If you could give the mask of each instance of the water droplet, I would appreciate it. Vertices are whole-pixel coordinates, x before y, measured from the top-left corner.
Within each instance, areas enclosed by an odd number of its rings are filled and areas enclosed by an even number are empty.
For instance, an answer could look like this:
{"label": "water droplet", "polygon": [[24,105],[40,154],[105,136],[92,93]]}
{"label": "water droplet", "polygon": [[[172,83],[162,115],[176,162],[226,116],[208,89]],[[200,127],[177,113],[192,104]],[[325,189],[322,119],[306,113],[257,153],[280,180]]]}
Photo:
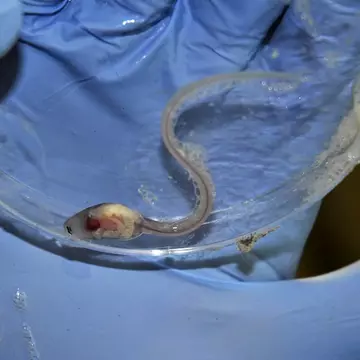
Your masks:
{"label": "water droplet", "polygon": [[27,343],[29,354],[29,356],[30,360],[40,360],[40,356],[38,351],[36,347],[34,336],[33,337],[32,331],[29,325],[25,323],[22,324],[23,334],[24,338]]}
{"label": "water droplet", "polygon": [[16,307],[20,310],[25,310],[27,306],[27,296],[25,292],[20,291],[20,289],[17,289],[13,298],[14,303]]}

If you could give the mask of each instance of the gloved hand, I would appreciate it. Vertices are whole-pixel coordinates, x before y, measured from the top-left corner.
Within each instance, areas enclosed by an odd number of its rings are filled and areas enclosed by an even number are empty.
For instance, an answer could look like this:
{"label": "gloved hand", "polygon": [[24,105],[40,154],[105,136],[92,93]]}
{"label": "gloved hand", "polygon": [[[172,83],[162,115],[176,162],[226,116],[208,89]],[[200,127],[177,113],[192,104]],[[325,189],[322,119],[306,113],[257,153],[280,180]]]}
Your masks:
{"label": "gloved hand", "polygon": [[12,47],[16,40],[21,26],[21,8],[19,0],[2,0],[0,3],[0,58]]}
{"label": "gloved hand", "polygon": [[[331,106],[337,116],[343,112],[349,100],[351,83],[358,72],[360,46],[358,17],[360,6],[357,1],[320,0],[316,2],[293,1],[274,34],[263,48],[263,40],[269,28],[287,5],[284,1],[179,1],[160,0],[151,2],[118,0],[77,2],[28,0],[23,2],[26,15],[21,39],[24,59],[22,75],[6,104],[9,110],[26,116],[40,140],[46,156],[47,191],[67,202],[83,203],[91,193],[93,201],[117,201],[113,196],[121,189],[121,197],[134,204],[138,186],[137,180],[149,172],[149,157],[151,161],[151,179],[155,189],[160,189],[165,175],[162,164],[153,150],[159,142],[159,124],[161,112],[169,99],[182,86],[215,74],[247,70],[295,71],[313,78],[308,96],[303,98],[308,107]],[[260,284],[250,287],[232,280],[276,280],[292,278],[304,243],[317,213],[318,205],[284,222],[280,229],[259,242],[251,253],[240,256],[235,248],[226,248],[209,266],[205,258],[199,267],[185,270],[117,272],[116,286],[127,290],[109,306],[99,306],[108,300],[102,289],[108,270],[95,270],[92,284],[102,316],[111,318],[118,309],[126,307],[129,314],[135,314],[140,308],[130,308],[129,299],[141,296],[141,325],[134,322],[119,323],[115,340],[113,330],[107,339],[115,349],[120,342],[124,358],[141,358],[145,356],[162,358],[168,356],[149,334],[154,332],[153,308],[161,311],[164,332],[158,331],[165,340],[167,349],[173,349],[178,342],[192,344],[206,356],[213,358],[289,358],[331,358],[341,344],[332,340],[341,336],[348,351],[341,354],[341,358],[352,358],[356,348],[353,332],[345,324],[354,312],[348,313],[350,297],[339,299],[337,289],[357,294],[355,287],[347,288],[337,280],[316,293],[312,302],[313,285],[303,288],[301,282],[266,284]],[[257,174],[239,166],[228,176],[222,178],[221,188],[233,188],[235,179],[242,179],[240,191],[250,192]],[[306,125],[319,134],[333,132],[337,121],[293,122],[291,134],[302,134]],[[175,187],[163,207],[166,213],[175,216],[187,208],[187,204],[175,201],[179,196]],[[322,146],[323,137],[301,136],[300,147],[310,152]],[[327,298],[346,305],[336,307],[338,322],[332,332],[327,327],[326,314],[332,315]],[[35,188],[40,186],[36,176],[27,176],[30,167],[18,169],[14,175]],[[193,357],[190,346],[183,346],[170,356],[176,359]],[[130,349],[134,334],[146,340],[133,357]],[[76,281],[77,302],[82,303],[81,288],[85,282]],[[77,265],[66,262],[66,273],[76,271]],[[233,148],[240,161],[247,158],[248,154]],[[69,292],[70,280],[62,274],[63,287]],[[120,178],[112,175],[120,169],[126,169],[126,175]],[[224,141],[222,152],[226,156],[231,150]],[[318,303],[323,304],[320,323],[318,313]],[[163,289],[173,287],[175,292],[163,294]],[[222,199],[226,202],[233,194],[225,193]],[[99,343],[88,345],[95,353]],[[331,338],[325,348],[325,333]],[[315,337],[319,338],[317,347],[311,342]],[[40,159],[42,156],[27,156],[26,159]],[[262,325],[269,330],[265,333],[259,331]],[[67,355],[59,350],[59,359]],[[276,343],[272,341],[271,334],[276,334]],[[302,330],[292,328],[297,322]],[[154,303],[150,297],[156,294]]]}

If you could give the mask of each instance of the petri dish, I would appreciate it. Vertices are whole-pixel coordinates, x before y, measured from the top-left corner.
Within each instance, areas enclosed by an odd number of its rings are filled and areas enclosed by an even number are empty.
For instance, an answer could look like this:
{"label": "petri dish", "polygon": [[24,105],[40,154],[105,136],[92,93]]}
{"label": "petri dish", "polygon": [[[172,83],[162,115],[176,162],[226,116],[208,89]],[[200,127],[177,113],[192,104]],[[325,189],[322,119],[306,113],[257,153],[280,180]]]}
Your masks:
{"label": "petri dish", "polygon": [[[103,131],[103,124],[96,122],[84,127],[81,123],[82,119],[68,119],[69,123],[56,124],[49,121],[51,115],[38,119],[16,101],[8,100],[0,107],[0,215],[3,226],[16,230],[16,234],[46,248],[51,244],[61,248],[82,248],[103,254],[158,257],[176,256],[216,250],[232,244],[238,240],[276,228],[288,215],[309,207],[327,194],[358,164],[360,156],[360,82],[356,81],[342,90],[329,88],[326,94],[311,76],[281,73],[257,73],[246,72],[214,76],[192,84],[182,89],[171,98],[165,109],[158,109],[162,117],[170,117],[177,135],[188,155],[197,165],[206,167],[215,185],[215,200],[213,212],[204,225],[190,235],[178,237],[141,236],[130,241],[107,239],[96,241],[72,241],[64,234],[63,223],[70,216],[86,207],[104,202],[121,203],[150,217],[159,219],[178,218],[191,212],[196,200],[194,187],[186,172],[181,169],[163,146],[160,132],[161,116],[152,118],[151,131],[132,142],[127,140],[130,135],[119,131],[121,118],[110,122],[106,127],[118,134],[115,138]],[[105,147],[106,143],[115,144],[114,138],[118,140],[113,148]],[[343,108],[336,103],[341,100]]]}

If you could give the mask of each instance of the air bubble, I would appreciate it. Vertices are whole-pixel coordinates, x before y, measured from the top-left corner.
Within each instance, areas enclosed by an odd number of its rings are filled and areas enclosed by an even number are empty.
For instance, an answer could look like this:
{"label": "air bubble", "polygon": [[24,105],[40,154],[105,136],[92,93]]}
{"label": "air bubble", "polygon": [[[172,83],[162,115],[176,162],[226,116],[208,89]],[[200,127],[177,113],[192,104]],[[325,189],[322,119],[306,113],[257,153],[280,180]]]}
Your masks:
{"label": "air bubble", "polygon": [[199,187],[197,186],[195,186],[195,193],[196,197],[200,197],[201,193]]}
{"label": "air bubble", "polygon": [[201,202],[199,198],[197,198],[195,204],[195,208],[198,208],[200,206],[200,202]]}

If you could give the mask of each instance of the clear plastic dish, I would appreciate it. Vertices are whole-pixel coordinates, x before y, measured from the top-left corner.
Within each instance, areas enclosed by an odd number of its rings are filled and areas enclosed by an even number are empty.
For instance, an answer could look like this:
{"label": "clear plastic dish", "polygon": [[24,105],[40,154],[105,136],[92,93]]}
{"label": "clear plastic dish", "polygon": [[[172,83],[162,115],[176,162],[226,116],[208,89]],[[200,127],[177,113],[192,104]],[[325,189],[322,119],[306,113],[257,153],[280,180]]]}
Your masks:
{"label": "clear plastic dish", "polygon": [[[141,212],[149,218],[182,217],[190,212],[195,200],[194,189],[186,174],[177,165],[163,147],[160,135],[160,118],[153,118],[148,136],[140,138],[125,149],[120,134],[116,146],[110,154],[105,144],[113,140],[103,135],[98,137],[96,144],[84,139],[91,139],[95,131],[101,132],[101,124],[95,123],[81,129],[81,137],[76,129],[82,125],[73,119],[67,119],[73,126],[49,124],[50,113],[45,120],[31,118],[31,114],[14,101],[7,102],[0,110],[0,200],[2,223],[17,223],[18,232],[28,237],[31,232],[39,245],[54,242],[57,246],[84,248],[107,254],[123,255],[166,256],[218,249],[234,243],[241,237],[273,228],[291,213],[305,208],[319,200],[345,177],[359,161],[360,153],[359,126],[359,82],[339,94],[331,88],[327,94],[317,92],[317,85],[308,77],[276,73],[237,73],[212,77],[186,87],[172,98],[163,114],[175,118],[177,135],[197,161],[204,163],[212,176],[216,191],[214,210],[207,222],[195,233],[184,237],[174,238],[143,236],[130,241],[110,240],[73,242],[64,234],[63,223],[67,218],[83,208],[103,202],[118,202]],[[62,156],[64,147],[73,149],[71,161]],[[94,145],[102,156],[90,157],[84,162],[86,154],[92,154]],[[336,102],[340,97],[349,100],[341,110]],[[113,132],[117,131],[118,118],[109,125]],[[130,153],[132,160],[118,155],[125,151]]]}

